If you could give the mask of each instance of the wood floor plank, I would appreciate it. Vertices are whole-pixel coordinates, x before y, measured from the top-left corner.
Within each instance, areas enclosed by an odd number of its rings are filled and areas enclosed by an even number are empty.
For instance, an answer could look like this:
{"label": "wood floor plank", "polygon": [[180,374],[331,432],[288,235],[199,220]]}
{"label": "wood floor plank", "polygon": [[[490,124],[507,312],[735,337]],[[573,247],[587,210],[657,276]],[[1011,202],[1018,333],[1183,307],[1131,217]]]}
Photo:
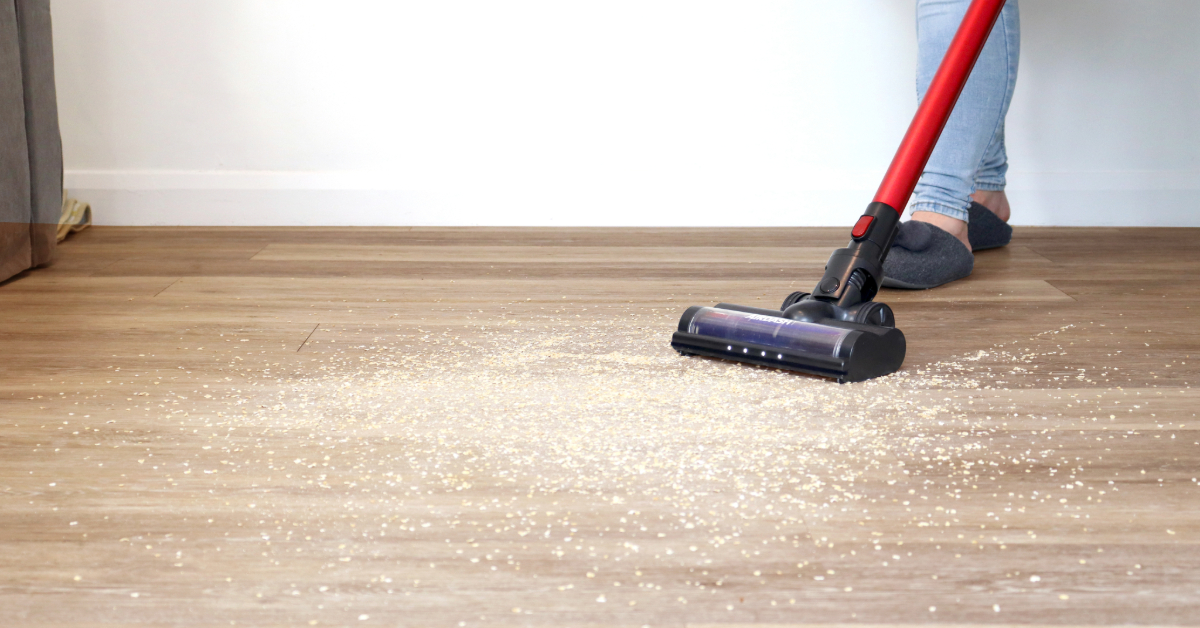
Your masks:
{"label": "wood floor plank", "polygon": [[641,263],[663,263],[682,264],[689,263],[788,264],[824,264],[830,253],[827,247],[679,247],[653,246],[629,247],[575,246],[468,246],[340,245],[289,244],[285,245],[269,245],[251,259],[259,261],[415,261],[441,263],[454,262],[495,262],[517,264],[561,263],[582,264],[601,262],[610,263],[615,259]]}
{"label": "wood floor plank", "polygon": [[[546,246],[512,245],[502,246],[456,245],[270,244],[251,258],[258,261],[383,261],[539,263],[610,263],[615,259],[637,263],[696,264],[722,263],[784,265],[810,264],[823,265],[831,254],[829,246],[748,247],[744,246]],[[1024,246],[1015,246],[988,254],[987,264],[1010,266],[1014,263],[1027,262],[1051,263],[1047,259]]]}
{"label": "wood floor plank", "polygon": [[[630,287],[625,282],[609,280],[516,279],[499,282],[486,279],[464,279],[458,280],[407,278],[357,279],[288,278],[283,280],[252,278],[231,280],[188,277],[174,283],[160,294],[159,298],[249,298],[269,291],[279,298],[314,300],[340,297],[349,303],[379,303],[388,298],[389,307],[401,307],[407,302],[502,303],[506,305],[534,303],[532,295],[537,295],[537,305],[569,303],[609,303],[630,302]],[[697,299],[717,302],[741,299],[780,301],[790,290],[801,290],[818,280],[820,276],[812,275],[810,280],[736,282],[727,280],[689,281],[638,280],[636,289],[642,302],[647,299],[659,305],[700,303]],[[1070,297],[1043,280],[1006,278],[962,282],[938,291],[884,291],[881,298],[898,303],[923,303],[953,301],[976,302],[1016,301],[1029,302],[1073,302]]]}

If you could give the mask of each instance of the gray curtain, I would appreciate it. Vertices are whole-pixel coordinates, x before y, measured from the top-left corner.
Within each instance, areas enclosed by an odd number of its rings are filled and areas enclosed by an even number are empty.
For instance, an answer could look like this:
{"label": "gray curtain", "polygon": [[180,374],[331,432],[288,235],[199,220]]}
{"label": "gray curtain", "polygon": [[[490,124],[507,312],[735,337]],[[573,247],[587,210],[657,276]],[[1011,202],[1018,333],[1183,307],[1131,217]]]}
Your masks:
{"label": "gray curtain", "polygon": [[49,0],[0,0],[0,282],[29,268],[50,264],[55,254],[56,229],[62,206],[62,154],[55,89]]}

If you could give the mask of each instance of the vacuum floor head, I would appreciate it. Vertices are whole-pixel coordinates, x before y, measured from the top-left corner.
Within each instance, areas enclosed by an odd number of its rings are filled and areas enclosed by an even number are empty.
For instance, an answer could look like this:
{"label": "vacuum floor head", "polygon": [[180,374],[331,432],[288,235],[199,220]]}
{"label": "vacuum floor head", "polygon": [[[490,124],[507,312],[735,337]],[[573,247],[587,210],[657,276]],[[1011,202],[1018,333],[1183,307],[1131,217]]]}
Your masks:
{"label": "vacuum floor head", "polygon": [[[894,327],[814,316],[813,308],[794,305],[784,310],[770,310],[719,303],[716,307],[692,307],[686,310],[672,339],[672,347],[684,355],[700,355],[801,372],[835,379],[842,383],[862,381],[896,372],[903,363],[906,347],[904,334]],[[825,308],[825,313],[838,314],[833,308]],[[889,309],[885,320],[891,320]]]}

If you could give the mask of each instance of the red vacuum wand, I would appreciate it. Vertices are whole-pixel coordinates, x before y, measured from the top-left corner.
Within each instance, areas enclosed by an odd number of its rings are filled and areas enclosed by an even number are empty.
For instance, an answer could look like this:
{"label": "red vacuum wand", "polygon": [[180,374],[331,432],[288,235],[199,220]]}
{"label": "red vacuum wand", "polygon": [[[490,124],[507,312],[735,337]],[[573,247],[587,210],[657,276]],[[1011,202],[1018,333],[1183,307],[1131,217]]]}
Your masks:
{"label": "red vacuum wand", "polygon": [[919,180],[981,52],[1005,5],[1007,0],[975,0],[969,7],[964,19],[924,97],[912,122],[873,200],[888,205],[899,213],[903,212]]}

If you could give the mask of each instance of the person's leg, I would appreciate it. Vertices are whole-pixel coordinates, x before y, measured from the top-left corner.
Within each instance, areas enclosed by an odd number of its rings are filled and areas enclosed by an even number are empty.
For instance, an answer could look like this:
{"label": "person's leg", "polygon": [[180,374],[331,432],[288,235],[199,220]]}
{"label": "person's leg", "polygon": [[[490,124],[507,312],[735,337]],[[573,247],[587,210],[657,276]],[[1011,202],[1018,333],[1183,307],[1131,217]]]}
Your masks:
{"label": "person's leg", "polygon": [[1006,12],[1002,18],[1006,20],[1010,74],[1004,109],[1001,115],[1001,122],[993,139],[986,152],[975,178],[976,193],[972,195],[972,200],[989,210],[1005,223],[1009,220],[1011,211],[1005,191],[1008,165],[1005,143],[1005,120],[1015,87],[1018,70],[1020,46],[1019,11],[1017,0],[1012,0],[1006,8]]}
{"label": "person's leg", "polygon": [[[1004,123],[1014,90],[1018,66],[1020,41],[1018,0],[1009,0],[983,51],[917,187],[910,208],[913,219],[929,223],[951,234],[969,248],[967,220],[972,200],[976,200],[1006,221],[1008,207],[1003,192],[1006,181],[1007,159],[1004,143]],[[918,64],[917,83],[919,96],[923,97],[969,5],[969,0],[918,0]]]}
{"label": "person's leg", "polygon": [[[1008,165],[1005,143],[1005,126],[1003,121],[985,155],[975,179],[975,192],[970,199],[989,210],[1004,223],[1009,220],[1011,211],[1005,191]],[[1019,49],[1019,32],[1013,46],[1014,51]],[[1012,81],[1009,88],[1010,92],[1009,101],[1016,81]],[[1013,56],[1014,69],[1013,76],[1015,77],[1015,65],[1018,57]],[[1006,108],[1004,115],[1008,114]]]}

